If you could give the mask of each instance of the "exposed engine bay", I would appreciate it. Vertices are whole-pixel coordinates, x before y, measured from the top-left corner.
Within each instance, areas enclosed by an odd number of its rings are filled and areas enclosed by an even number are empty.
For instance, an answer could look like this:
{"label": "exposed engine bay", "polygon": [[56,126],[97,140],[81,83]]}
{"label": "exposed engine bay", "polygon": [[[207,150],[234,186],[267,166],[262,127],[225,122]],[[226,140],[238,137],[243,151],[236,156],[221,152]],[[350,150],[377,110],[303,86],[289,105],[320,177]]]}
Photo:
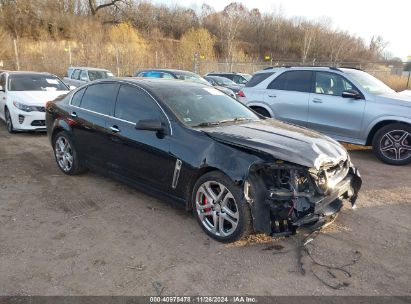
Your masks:
{"label": "exposed engine bay", "polygon": [[253,216],[254,229],[275,236],[293,234],[299,226],[317,224],[340,211],[344,201],[348,201],[354,206],[361,183],[361,179],[356,169],[351,166],[349,159],[336,164],[324,165],[318,170],[280,161],[273,164],[256,164],[251,167],[249,176],[244,188],[244,196],[250,204]]}

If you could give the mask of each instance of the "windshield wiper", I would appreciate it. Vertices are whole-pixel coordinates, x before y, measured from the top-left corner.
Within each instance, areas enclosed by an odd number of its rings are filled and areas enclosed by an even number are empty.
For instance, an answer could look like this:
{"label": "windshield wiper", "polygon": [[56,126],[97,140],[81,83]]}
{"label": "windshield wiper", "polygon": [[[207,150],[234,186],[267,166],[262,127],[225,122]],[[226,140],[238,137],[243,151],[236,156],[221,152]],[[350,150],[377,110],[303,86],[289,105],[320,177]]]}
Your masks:
{"label": "windshield wiper", "polygon": [[221,123],[220,124],[222,123],[237,122],[241,121],[254,120],[250,118],[240,117],[236,117],[238,118],[230,119],[222,120],[217,123]]}
{"label": "windshield wiper", "polygon": [[205,127],[216,126],[220,124],[220,122],[203,122],[201,123],[200,123],[196,125],[192,126],[195,127]]}

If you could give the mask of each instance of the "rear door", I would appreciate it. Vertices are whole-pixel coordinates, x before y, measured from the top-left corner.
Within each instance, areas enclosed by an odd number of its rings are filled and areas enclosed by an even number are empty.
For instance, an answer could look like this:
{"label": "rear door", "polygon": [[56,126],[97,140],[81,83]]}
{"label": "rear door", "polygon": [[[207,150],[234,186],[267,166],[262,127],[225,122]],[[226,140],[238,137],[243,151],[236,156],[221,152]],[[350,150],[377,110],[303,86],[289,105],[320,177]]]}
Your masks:
{"label": "rear door", "polygon": [[359,91],[351,82],[341,75],[334,73],[333,72],[315,72],[315,84],[310,98],[309,107],[309,112],[308,127],[341,140],[359,138],[361,129],[366,100],[364,98],[360,99],[344,98],[342,96],[343,91],[352,89]]}
{"label": "rear door", "polygon": [[106,127],[108,117],[113,114],[114,102],[118,87],[117,83],[105,82],[90,85],[74,94],[71,103],[71,111],[69,114],[72,121],[73,139],[77,148],[80,152],[87,163],[98,168],[105,168],[109,152],[107,144],[108,137],[111,133]]}
{"label": "rear door", "polygon": [[288,71],[284,72],[278,76],[270,83],[265,91],[264,97],[264,101],[270,106],[274,113],[276,119],[296,124],[302,126],[307,126],[310,93],[312,85],[313,72],[304,70],[295,70],[293,71]]}
{"label": "rear door", "polygon": [[[171,130],[169,128],[168,120],[154,99],[144,90],[136,86],[125,84],[120,85],[115,108],[114,117],[110,118],[108,122],[108,128],[112,130],[109,143],[112,153],[109,162],[111,169],[118,174],[135,182],[143,183],[162,191],[170,191],[175,162],[175,158],[170,155],[169,150]],[[138,121],[147,119],[158,120],[162,122],[167,131],[161,134],[154,131],[140,130],[136,130],[135,126]]]}

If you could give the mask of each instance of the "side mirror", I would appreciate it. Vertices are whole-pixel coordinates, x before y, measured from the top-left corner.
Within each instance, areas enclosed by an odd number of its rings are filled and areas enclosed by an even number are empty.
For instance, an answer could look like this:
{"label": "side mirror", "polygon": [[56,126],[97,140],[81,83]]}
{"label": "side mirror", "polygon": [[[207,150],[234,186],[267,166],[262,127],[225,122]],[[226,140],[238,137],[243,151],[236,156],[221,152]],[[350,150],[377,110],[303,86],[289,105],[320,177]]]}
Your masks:
{"label": "side mirror", "polygon": [[145,120],[141,120],[136,123],[135,129],[140,130],[144,130],[151,131],[160,132],[164,131],[164,127],[161,121],[157,120],[149,119]]}
{"label": "side mirror", "polygon": [[87,77],[80,77],[80,81],[84,81],[87,82],[88,81]]}
{"label": "side mirror", "polygon": [[72,85],[71,86],[70,84],[69,89],[72,90],[76,89],[76,87]]}
{"label": "side mirror", "polygon": [[347,91],[343,91],[342,96],[343,98],[360,99],[362,98],[362,96],[358,91],[354,90],[345,90]]}

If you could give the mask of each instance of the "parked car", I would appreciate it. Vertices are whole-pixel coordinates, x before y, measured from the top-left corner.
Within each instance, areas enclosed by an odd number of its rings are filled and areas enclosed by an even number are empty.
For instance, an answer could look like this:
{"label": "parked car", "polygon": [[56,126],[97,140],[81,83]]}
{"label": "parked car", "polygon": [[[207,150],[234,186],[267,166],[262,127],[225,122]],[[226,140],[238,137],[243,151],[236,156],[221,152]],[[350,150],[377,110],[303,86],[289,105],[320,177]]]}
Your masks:
{"label": "parked car", "polygon": [[411,97],[399,94],[377,79],[364,71],[350,68],[304,67],[280,67],[257,72],[240,93],[240,100],[262,115],[310,128],[323,133],[339,141],[361,145],[372,145],[376,156],[385,163],[395,165],[403,165],[411,163]]}
{"label": "parked car", "polygon": [[242,86],[237,84],[231,80],[227,78],[218,76],[204,76],[204,80],[205,79],[214,86],[217,87],[224,87],[229,89],[235,93],[236,97],[241,89],[244,87]]}
{"label": "parked car", "polygon": [[48,73],[28,72],[4,72],[0,74],[0,118],[6,122],[8,132],[12,133],[16,131],[29,130],[38,131],[45,130],[45,106],[47,101],[54,100],[57,96],[68,93],[69,89],[57,76]]}
{"label": "parked car", "polygon": [[113,78],[114,74],[110,71],[105,69],[94,68],[88,67],[69,67],[67,71],[66,77],[63,78],[63,80],[68,86],[78,87],[86,83],[91,81],[109,78]]}
{"label": "parked car", "polygon": [[411,98],[411,90],[406,90],[399,92],[399,93],[403,95],[410,96]]}
{"label": "parked car", "polygon": [[[153,70],[149,70],[139,71],[135,73],[135,77],[152,78],[175,79],[193,82],[203,84],[208,86],[212,84],[197,74],[189,71],[170,69],[157,69]],[[236,98],[236,94],[231,90],[222,86],[215,86],[215,88],[231,97]]]}
{"label": "parked car", "polygon": [[248,74],[244,73],[230,72],[211,72],[205,75],[206,76],[217,76],[226,78],[231,80],[235,83],[240,85],[244,85],[245,84],[250,80],[252,76]]}
{"label": "parked car", "polygon": [[77,89],[65,96],[47,104],[46,125],[58,167],[67,175],[78,174],[89,168],[108,175],[135,187],[171,198],[193,211],[202,229],[211,237],[219,241],[226,242],[237,240],[254,230],[273,235],[292,234],[297,227],[310,223],[320,223],[339,211],[344,200],[354,204],[361,185],[361,178],[351,162],[348,153],[338,142],[318,133],[260,116],[239,102],[227,96],[214,88],[195,83],[172,80],[124,78],[94,82]]}

